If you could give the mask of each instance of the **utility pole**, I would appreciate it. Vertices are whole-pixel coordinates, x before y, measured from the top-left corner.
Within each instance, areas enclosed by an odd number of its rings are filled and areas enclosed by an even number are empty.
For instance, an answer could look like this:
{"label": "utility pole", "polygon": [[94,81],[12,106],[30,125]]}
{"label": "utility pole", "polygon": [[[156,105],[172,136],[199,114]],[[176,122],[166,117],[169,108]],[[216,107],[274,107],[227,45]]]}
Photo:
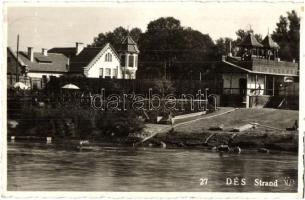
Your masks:
{"label": "utility pole", "polygon": [[167,64],[165,60],[164,62],[164,78],[166,81],[167,77]]}
{"label": "utility pole", "polygon": [[19,52],[19,33],[17,36],[17,54],[16,58],[17,56],[16,60],[17,58],[16,65],[16,82],[19,82],[18,67]]}

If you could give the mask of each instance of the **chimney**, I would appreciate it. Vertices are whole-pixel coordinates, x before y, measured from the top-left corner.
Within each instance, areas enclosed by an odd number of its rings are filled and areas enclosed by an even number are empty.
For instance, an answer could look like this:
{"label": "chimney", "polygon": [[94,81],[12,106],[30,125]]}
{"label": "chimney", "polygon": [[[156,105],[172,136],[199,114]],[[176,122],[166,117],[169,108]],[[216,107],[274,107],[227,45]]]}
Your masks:
{"label": "chimney", "polygon": [[84,48],[84,44],[80,42],[76,42],[76,55],[78,55]]}
{"label": "chimney", "polygon": [[35,61],[34,60],[34,56],[33,47],[28,47],[28,57],[31,62]]}
{"label": "chimney", "polygon": [[42,47],[42,52],[43,56],[48,56],[48,52],[47,49],[43,48]]}

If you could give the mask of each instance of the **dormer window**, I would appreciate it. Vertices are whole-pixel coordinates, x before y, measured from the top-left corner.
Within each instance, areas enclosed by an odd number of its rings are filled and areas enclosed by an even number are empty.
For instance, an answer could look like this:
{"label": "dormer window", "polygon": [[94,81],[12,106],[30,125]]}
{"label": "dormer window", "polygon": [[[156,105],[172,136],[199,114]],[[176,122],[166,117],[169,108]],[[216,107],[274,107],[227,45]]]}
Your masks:
{"label": "dormer window", "polygon": [[112,62],[112,54],[111,53],[107,53],[105,56],[105,62]]}
{"label": "dormer window", "polygon": [[35,57],[37,62],[40,63],[52,63],[52,62],[48,57],[42,56],[37,56]]}

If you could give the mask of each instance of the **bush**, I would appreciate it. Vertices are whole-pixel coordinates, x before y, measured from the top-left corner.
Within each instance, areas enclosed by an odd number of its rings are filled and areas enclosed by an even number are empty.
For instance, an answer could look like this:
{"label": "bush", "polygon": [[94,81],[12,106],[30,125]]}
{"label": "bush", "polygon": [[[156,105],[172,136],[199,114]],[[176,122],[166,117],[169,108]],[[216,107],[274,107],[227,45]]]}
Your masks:
{"label": "bush", "polygon": [[[127,137],[129,133],[137,132],[142,130],[144,126],[143,122],[139,120],[136,114],[132,112],[112,112],[108,111],[104,112],[94,110],[76,107],[64,107],[50,108],[26,107],[22,109],[21,118],[19,121],[18,131],[19,135],[51,136],[64,137],[78,137],[84,139],[92,137],[98,137],[103,138],[111,136],[122,137]],[[99,133],[94,135],[97,131]]]}

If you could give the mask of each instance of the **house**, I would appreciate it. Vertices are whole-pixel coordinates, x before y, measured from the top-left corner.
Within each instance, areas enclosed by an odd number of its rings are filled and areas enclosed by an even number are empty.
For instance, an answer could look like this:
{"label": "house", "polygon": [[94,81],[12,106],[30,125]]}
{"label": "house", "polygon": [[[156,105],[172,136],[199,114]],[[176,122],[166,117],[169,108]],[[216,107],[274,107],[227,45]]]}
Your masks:
{"label": "house", "polygon": [[22,82],[29,86],[30,86],[30,79],[27,77],[22,76],[22,74],[24,74],[25,67],[22,67],[26,65],[25,64],[20,58],[19,56],[17,59],[17,54],[9,47],[7,47],[7,84],[8,88],[12,88],[16,82]]}
{"label": "house", "polygon": [[137,45],[129,35],[123,40],[121,47],[117,52],[109,42],[102,47],[85,47],[83,43],[76,43],[76,47],[66,48],[54,48],[49,50],[49,52],[63,54],[69,58],[69,62],[68,66],[69,70],[68,76],[78,76],[92,78],[104,78],[108,79],[112,78],[117,79],[136,79],[136,72],[138,68],[138,57],[139,51]]}
{"label": "house", "polygon": [[34,52],[33,47],[28,47],[28,52],[19,51],[17,55],[9,46],[7,49],[7,68],[8,82],[10,86],[19,81],[19,79],[33,88],[43,88],[51,77],[70,76],[78,76],[91,78],[122,79],[135,79],[138,66],[138,59],[139,49],[133,39],[128,35],[122,42],[121,48],[117,51],[108,43],[101,47],[87,47],[82,43],[77,42],[75,47],[56,47],[49,50],[43,48],[41,52]]}
{"label": "house", "polygon": [[[19,50],[18,54],[12,51],[12,50],[9,46],[7,49],[7,71],[8,75],[13,74],[16,76],[15,81],[20,81],[17,79],[28,80],[30,81],[26,83],[33,88],[43,88],[45,84],[52,76],[57,77],[64,75],[68,72],[68,66],[67,68],[68,59],[65,55],[61,54],[53,53],[49,53],[45,48],[40,52],[34,52],[33,47],[28,47],[28,52],[20,51]],[[19,61],[16,63],[17,59]]]}
{"label": "house", "polygon": [[[268,34],[264,39],[261,45],[252,34],[248,34],[239,45],[242,55],[238,57],[231,54],[223,57],[219,71],[221,74],[222,81],[223,95],[235,96],[239,96],[239,101],[247,107],[251,107],[256,106],[253,104],[261,104],[261,106],[268,103],[275,96],[287,96],[287,92],[290,88],[291,82],[298,82],[299,74],[299,68],[298,63],[285,61],[281,61],[278,57],[279,47]],[[287,101],[285,97],[280,101]]]}
{"label": "house", "polygon": [[81,49],[83,50],[76,51],[77,53],[71,60],[69,67],[69,76],[82,76],[90,78],[113,78],[122,79],[122,70],[120,66],[120,59],[114,48],[108,43],[101,48],[97,47],[85,47]]}

